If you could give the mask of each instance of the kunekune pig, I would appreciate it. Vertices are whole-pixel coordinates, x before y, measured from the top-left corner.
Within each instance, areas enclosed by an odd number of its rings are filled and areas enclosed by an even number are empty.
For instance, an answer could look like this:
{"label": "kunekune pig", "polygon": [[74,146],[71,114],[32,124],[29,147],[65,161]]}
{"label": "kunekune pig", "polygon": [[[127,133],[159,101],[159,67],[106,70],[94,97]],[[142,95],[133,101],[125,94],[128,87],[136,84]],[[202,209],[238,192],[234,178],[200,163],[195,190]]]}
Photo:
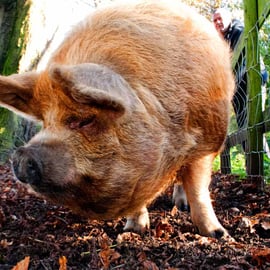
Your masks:
{"label": "kunekune pig", "polygon": [[[109,219],[127,215],[126,229],[141,230],[150,225],[146,207],[169,185],[178,171],[190,206],[192,220],[202,235],[217,237],[226,235],[226,231],[219,222],[213,210],[208,188],[210,182],[212,161],[221,150],[226,136],[230,104],[234,89],[234,81],[231,70],[229,48],[219,36],[210,22],[186,6],[175,2],[153,0],[109,5],[97,10],[71,31],[53,55],[44,71],[40,72],[29,72],[0,78],[0,105],[25,116],[29,116],[43,123],[43,129],[24,146],[17,149],[13,157],[13,170],[18,179],[46,198],[56,203],[65,205],[77,212],[93,219]],[[175,201],[181,192],[176,193]]]}

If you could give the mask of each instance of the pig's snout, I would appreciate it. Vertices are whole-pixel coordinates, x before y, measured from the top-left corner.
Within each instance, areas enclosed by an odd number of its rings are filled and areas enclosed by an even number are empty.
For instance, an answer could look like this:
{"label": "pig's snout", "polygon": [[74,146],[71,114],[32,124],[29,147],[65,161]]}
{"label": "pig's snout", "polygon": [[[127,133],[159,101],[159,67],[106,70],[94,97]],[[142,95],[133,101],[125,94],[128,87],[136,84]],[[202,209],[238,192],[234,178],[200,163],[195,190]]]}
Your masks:
{"label": "pig's snout", "polygon": [[32,149],[28,147],[21,147],[16,150],[16,151],[13,156],[13,161],[12,159],[13,166],[13,170],[16,176],[21,182],[36,186],[40,185],[40,184],[42,180],[42,165],[40,160],[35,152],[35,149]]}

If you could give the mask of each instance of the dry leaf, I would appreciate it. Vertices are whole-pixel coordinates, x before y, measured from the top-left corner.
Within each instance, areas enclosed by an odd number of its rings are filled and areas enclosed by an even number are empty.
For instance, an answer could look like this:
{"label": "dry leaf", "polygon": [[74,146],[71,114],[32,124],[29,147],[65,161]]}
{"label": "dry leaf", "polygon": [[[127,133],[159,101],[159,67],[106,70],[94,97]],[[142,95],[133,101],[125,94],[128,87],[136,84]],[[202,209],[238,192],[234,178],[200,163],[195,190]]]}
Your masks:
{"label": "dry leaf", "polygon": [[144,260],[146,261],[142,262],[143,268],[145,270],[159,270],[158,266],[153,262],[149,260]]}
{"label": "dry leaf", "polygon": [[164,236],[168,234],[171,234],[173,231],[173,227],[167,222],[169,221],[161,221],[157,224],[156,229],[156,237],[160,237]]}
{"label": "dry leaf", "polygon": [[198,244],[203,245],[210,245],[211,243],[212,241],[213,243],[213,238],[201,236],[198,241]]}
{"label": "dry leaf", "polygon": [[157,270],[159,269],[155,263],[147,259],[146,253],[142,251],[143,252],[139,252],[137,255],[138,260],[141,264],[142,265],[144,270]]}
{"label": "dry leaf", "polygon": [[234,241],[230,242],[227,243],[231,246],[233,246],[238,249],[244,249],[245,248],[245,244]]}
{"label": "dry leaf", "polygon": [[139,262],[141,262],[147,259],[145,252],[142,251],[138,253],[137,256]]}
{"label": "dry leaf", "polygon": [[9,242],[8,243],[7,239],[2,239],[0,242],[0,246],[4,248],[8,248],[9,245],[10,247],[13,243],[13,241]]}
{"label": "dry leaf", "polygon": [[67,270],[67,260],[65,256],[63,256],[59,258],[59,266],[60,264],[59,270]]}
{"label": "dry leaf", "polygon": [[268,221],[263,221],[261,224],[262,228],[265,230],[270,230],[270,222]]}
{"label": "dry leaf", "polygon": [[176,216],[177,215],[179,211],[177,207],[178,206],[174,206],[171,211],[171,213],[170,213],[172,217]]}
{"label": "dry leaf", "polygon": [[102,250],[99,252],[99,256],[101,260],[104,267],[104,269],[108,269],[111,263],[115,261],[121,257],[121,255],[113,249],[108,249]]}
{"label": "dry leaf", "polygon": [[13,270],[28,270],[30,259],[30,257],[28,256],[26,257],[18,263],[16,263],[18,264],[11,269]]}
{"label": "dry leaf", "polygon": [[141,235],[131,232],[123,232],[125,233],[118,234],[117,238],[116,240],[118,244],[120,244],[124,242],[129,242],[133,241],[140,242],[142,241],[141,236]]}
{"label": "dry leaf", "polygon": [[253,261],[256,261],[259,267],[263,266],[266,262],[269,263],[270,263],[270,248],[266,248],[268,247],[264,248],[255,248],[251,249],[252,257]]}

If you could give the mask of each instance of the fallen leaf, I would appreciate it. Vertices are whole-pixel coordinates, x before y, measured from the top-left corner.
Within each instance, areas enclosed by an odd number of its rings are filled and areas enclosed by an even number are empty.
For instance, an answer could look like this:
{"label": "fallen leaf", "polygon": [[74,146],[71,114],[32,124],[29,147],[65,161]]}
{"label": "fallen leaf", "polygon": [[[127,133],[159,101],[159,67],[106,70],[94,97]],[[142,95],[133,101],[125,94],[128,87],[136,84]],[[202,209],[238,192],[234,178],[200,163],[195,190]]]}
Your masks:
{"label": "fallen leaf", "polygon": [[30,259],[30,257],[28,256],[26,257],[18,263],[16,263],[18,264],[11,269],[13,270],[28,270]]}
{"label": "fallen leaf", "polygon": [[177,207],[178,206],[174,206],[171,211],[171,213],[170,213],[172,217],[176,216],[177,215],[179,211]]}
{"label": "fallen leaf", "polygon": [[141,235],[131,232],[123,232],[125,233],[118,234],[117,238],[116,240],[118,244],[122,244],[124,242],[132,242],[130,241],[140,242],[142,241],[141,236]]}
{"label": "fallen leaf", "polygon": [[242,217],[241,221],[239,223],[238,227],[240,230],[245,229],[249,229],[250,231],[250,233],[254,233],[256,230],[254,228],[255,225],[259,223],[259,220],[257,219],[253,219],[255,218],[251,219],[250,217]]}
{"label": "fallen leaf", "polygon": [[141,262],[145,260],[146,260],[147,257],[146,256],[145,252],[141,251],[143,252],[139,252],[137,255],[138,261]]}
{"label": "fallen leaf", "polygon": [[270,230],[270,221],[263,221],[261,224],[262,228],[265,230]]}
{"label": "fallen leaf", "polygon": [[142,262],[143,268],[145,270],[159,270],[158,266],[153,262],[149,260],[146,260]]}
{"label": "fallen leaf", "polygon": [[167,235],[172,233],[173,232],[173,228],[168,222],[168,221],[164,220],[166,221],[160,221],[156,226],[156,237],[163,237]]}
{"label": "fallen leaf", "polygon": [[208,245],[214,242],[213,240],[215,239],[211,238],[202,236],[198,239],[198,244],[201,245]]}
{"label": "fallen leaf", "polygon": [[112,249],[106,248],[108,249],[102,250],[99,252],[99,256],[101,260],[104,267],[104,269],[108,269],[111,263],[114,262],[121,257],[121,255],[113,249]]}
{"label": "fallen leaf", "polygon": [[60,264],[59,270],[67,270],[67,260],[65,256],[63,256],[59,258],[59,266]]}
{"label": "fallen leaf", "polygon": [[234,241],[230,242],[227,243],[231,246],[233,246],[238,249],[244,249],[245,245],[245,244]]}
{"label": "fallen leaf", "polygon": [[13,241],[9,242],[8,243],[7,239],[4,239],[0,241],[0,246],[4,248],[8,248],[7,247],[12,245],[13,243]]}
{"label": "fallen leaf", "polygon": [[266,261],[268,263],[270,263],[270,248],[266,248],[268,247],[264,248],[255,248],[251,249],[251,252],[253,261],[256,261],[257,265],[260,267],[264,265],[265,265]]}

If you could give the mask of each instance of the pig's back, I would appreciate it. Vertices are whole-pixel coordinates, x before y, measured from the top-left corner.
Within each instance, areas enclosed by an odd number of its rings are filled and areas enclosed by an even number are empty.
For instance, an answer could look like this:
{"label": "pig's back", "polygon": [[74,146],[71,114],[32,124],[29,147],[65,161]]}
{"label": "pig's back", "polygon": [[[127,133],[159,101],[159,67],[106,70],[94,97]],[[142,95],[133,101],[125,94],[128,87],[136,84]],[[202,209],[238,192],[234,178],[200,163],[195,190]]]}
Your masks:
{"label": "pig's back", "polygon": [[[88,62],[103,64],[110,67],[131,82],[139,81],[153,89],[157,88],[159,93],[162,88],[172,91],[172,85],[182,87],[188,91],[194,90],[195,95],[201,89],[204,82],[218,81],[216,70],[221,72],[229,66],[229,49],[219,37],[211,23],[182,4],[175,4],[175,1],[166,1],[164,11],[162,1],[142,1],[142,4],[125,4],[121,7],[110,7],[99,10],[73,30],[56,53],[52,61],[69,64]],[[212,92],[213,87],[204,87]],[[228,95],[228,90],[223,93],[218,93]],[[199,84],[194,86],[195,80]]]}

